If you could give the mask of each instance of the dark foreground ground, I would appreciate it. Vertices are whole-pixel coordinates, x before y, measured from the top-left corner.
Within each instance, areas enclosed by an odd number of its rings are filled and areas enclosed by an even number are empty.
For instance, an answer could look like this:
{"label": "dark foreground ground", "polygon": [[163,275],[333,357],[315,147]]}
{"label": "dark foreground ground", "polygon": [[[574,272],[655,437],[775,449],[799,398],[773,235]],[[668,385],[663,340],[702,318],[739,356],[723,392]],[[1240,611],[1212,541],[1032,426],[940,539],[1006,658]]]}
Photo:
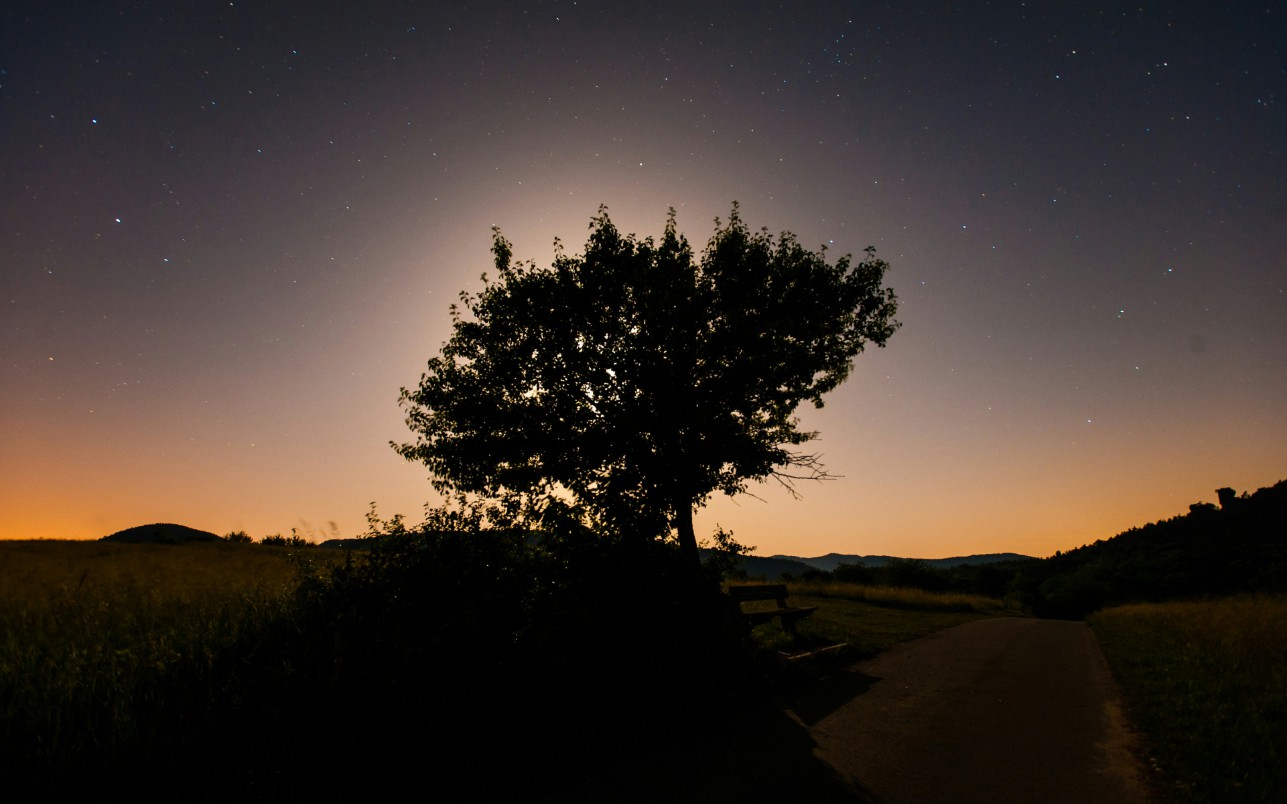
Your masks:
{"label": "dark foreground ground", "polygon": [[792,697],[782,710],[750,714],[715,734],[692,735],[692,740],[610,768],[578,790],[564,790],[560,798],[633,801],[748,802],[1022,802],[1117,802],[1123,804],[1155,801],[1114,686],[1093,634],[1083,622],[996,617],[961,625],[894,648],[876,658],[831,673]]}

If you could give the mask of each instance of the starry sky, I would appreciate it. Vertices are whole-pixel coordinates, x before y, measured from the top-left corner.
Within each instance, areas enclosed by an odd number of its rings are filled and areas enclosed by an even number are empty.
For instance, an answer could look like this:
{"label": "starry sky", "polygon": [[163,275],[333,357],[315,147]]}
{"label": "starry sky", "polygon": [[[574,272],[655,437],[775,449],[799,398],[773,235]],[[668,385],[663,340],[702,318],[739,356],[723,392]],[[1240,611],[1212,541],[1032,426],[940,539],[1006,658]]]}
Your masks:
{"label": "starry sky", "polygon": [[489,267],[493,223],[514,243],[516,257],[549,262],[556,237],[578,252],[600,203],[622,231],[659,235],[671,205],[687,238],[699,248],[737,200],[749,226],[793,231],[806,246],[858,254],[869,244],[888,262],[903,325],[884,350],[870,349],[823,409],[801,414],[834,480],[802,487],[799,501],[767,484],[753,498],[717,499],[697,517],[699,537],[721,525],[762,554],[860,553],[929,557],[1006,551],[1045,556],[1181,512],[1222,485],[1250,491],[1287,477],[1287,14],[1282,3],[933,3],[536,0],[529,2],[94,2],[7,2],[0,14],[0,538],[94,538],[134,525],[168,520],[215,532],[358,536],[368,509],[415,518],[435,497],[423,467],[401,460],[388,442],[410,440],[397,399],[449,335],[448,305]]}

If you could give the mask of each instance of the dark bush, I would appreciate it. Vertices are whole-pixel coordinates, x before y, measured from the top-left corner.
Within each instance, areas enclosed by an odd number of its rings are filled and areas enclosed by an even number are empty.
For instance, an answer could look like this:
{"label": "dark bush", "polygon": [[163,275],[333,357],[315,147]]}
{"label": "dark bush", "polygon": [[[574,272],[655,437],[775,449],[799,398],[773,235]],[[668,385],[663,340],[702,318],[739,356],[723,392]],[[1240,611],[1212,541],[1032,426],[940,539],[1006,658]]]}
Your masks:
{"label": "dark bush", "polygon": [[833,578],[837,581],[862,585],[875,585],[877,581],[877,571],[861,563],[857,564],[839,564],[832,572]]}
{"label": "dark bush", "polygon": [[[342,566],[315,571],[301,586],[298,631],[292,652],[307,699],[328,701],[324,710],[301,718],[312,724],[306,735],[292,735],[300,763],[333,745],[337,735],[365,735],[364,742],[344,748],[349,759],[375,762],[400,761],[417,768],[440,794],[516,793],[520,788],[553,789],[614,753],[631,750],[684,722],[714,711],[746,689],[749,660],[744,625],[713,576],[682,563],[674,547],[656,542],[622,543],[604,539],[565,539],[522,532],[404,532],[371,538],[368,551],[355,551]],[[508,773],[500,778],[492,771],[499,755],[506,758]]]}
{"label": "dark bush", "polygon": [[945,591],[949,586],[949,576],[945,571],[936,569],[922,560],[893,558],[882,568],[885,584],[890,586],[938,591]]}

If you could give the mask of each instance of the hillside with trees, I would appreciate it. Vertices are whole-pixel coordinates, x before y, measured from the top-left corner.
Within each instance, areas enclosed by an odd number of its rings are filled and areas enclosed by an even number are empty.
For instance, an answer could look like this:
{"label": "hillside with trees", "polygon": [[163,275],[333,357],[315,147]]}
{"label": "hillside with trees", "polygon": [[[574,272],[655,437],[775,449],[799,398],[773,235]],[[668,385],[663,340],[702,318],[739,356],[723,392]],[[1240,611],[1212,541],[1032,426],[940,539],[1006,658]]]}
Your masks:
{"label": "hillside with trees", "polygon": [[1169,601],[1247,593],[1287,592],[1287,480],[1241,496],[1229,487],[1216,490],[1218,503],[1200,502],[1190,505],[1188,513],[1135,528],[1041,560],[1006,554],[937,561],[884,557],[844,557],[829,570],[818,567],[819,559],[738,557],[736,567],[750,577],[792,577],[808,581],[830,580],[869,586],[889,586],[1007,597],[1038,616],[1077,619],[1103,607],[1127,603]]}
{"label": "hillside with trees", "polygon": [[1080,617],[1107,605],[1195,598],[1240,593],[1287,592],[1287,480],[1270,487],[1239,495],[1231,487],[1217,490],[1218,504],[1201,502],[1190,505],[1189,513],[1132,529],[1104,540],[1017,567],[1009,589],[1041,616]]}

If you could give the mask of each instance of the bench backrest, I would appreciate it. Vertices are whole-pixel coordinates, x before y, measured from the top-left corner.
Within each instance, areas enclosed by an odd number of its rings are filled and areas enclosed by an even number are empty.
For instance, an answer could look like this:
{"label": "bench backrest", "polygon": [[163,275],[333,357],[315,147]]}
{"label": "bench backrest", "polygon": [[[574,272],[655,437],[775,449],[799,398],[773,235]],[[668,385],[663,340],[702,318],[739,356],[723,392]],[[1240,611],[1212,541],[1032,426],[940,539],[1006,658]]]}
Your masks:
{"label": "bench backrest", "polygon": [[728,594],[737,601],[760,600],[776,600],[781,607],[786,608],[787,587],[783,584],[759,584],[751,585],[728,586]]}

